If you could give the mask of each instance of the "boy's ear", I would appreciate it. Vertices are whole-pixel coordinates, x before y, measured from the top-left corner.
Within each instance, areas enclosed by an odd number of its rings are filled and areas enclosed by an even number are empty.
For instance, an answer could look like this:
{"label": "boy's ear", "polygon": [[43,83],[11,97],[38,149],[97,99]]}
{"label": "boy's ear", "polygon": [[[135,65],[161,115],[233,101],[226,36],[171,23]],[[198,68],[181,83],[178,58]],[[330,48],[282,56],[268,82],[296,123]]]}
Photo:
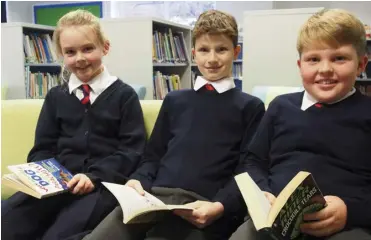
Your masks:
{"label": "boy's ear", "polygon": [[107,55],[109,51],[110,47],[110,43],[107,39],[104,43],[103,47],[103,51],[104,55]]}
{"label": "boy's ear", "polygon": [[236,60],[241,50],[241,46],[239,45],[237,45],[234,49],[234,60]]}
{"label": "boy's ear", "polygon": [[192,56],[195,57],[195,50],[193,46],[192,51]]}
{"label": "boy's ear", "polygon": [[364,55],[364,56],[360,58],[358,67],[357,72],[357,76],[358,76],[363,72],[364,72],[368,63],[368,59],[367,55]]}
{"label": "boy's ear", "polygon": [[297,65],[300,69],[301,67],[301,60],[299,58],[297,61]]}

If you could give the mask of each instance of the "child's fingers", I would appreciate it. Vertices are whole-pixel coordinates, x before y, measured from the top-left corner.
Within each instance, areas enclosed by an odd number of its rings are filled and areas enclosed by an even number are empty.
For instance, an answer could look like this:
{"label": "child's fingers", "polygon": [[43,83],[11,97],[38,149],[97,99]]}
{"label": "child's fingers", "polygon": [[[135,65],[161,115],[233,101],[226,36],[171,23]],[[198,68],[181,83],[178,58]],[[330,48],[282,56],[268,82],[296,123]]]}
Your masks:
{"label": "child's fingers", "polygon": [[197,209],[203,205],[205,203],[202,201],[196,201],[189,203],[186,204],[184,205],[192,208]]}
{"label": "child's fingers", "polygon": [[80,191],[79,193],[80,195],[85,194],[87,194],[91,192],[95,187],[94,185],[88,177],[85,177],[84,180],[85,184],[84,185]]}
{"label": "child's fingers", "polygon": [[269,201],[271,205],[273,205],[276,199],[276,197],[272,194],[268,192],[264,192],[264,194]]}
{"label": "child's fingers", "polygon": [[85,184],[85,179],[80,179],[80,180],[74,188],[73,190],[73,194],[77,194],[78,193],[82,190],[84,190],[83,188]]}
{"label": "child's fingers", "polygon": [[79,174],[75,175],[67,184],[67,187],[70,189],[74,187],[72,186],[74,186],[80,181],[81,177],[81,175]]}
{"label": "child's fingers", "polygon": [[88,193],[89,193],[89,182],[85,180],[84,183],[84,184],[81,188],[78,194],[81,195]]}
{"label": "child's fingers", "polygon": [[136,185],[135,183],[134,188],[139,194],[144,196],[145,193],[143,188],[142,187],[140,183],[137,184]]}
{"label": "child's fingers", "polygon": [[126,185],[136,190],[140,195],[144,196],[145,193],[143,188],[140,182],[137,180],[131,179],[133,180],[129,180]]}

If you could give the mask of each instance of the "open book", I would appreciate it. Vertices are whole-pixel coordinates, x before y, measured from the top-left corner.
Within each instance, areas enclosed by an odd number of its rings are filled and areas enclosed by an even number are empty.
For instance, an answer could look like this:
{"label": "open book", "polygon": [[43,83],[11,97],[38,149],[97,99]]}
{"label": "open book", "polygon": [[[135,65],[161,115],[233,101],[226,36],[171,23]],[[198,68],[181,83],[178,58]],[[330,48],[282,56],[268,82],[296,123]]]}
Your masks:
{"label": "open book", "polygon": [[23,192],[36,198],[43,198],[62,193],[68,191],[67,184],[72,178],[72,175],[67,169],[60,165],[56,159],[52,158],[49,159],[33,162],[23,164],[15,165],[8,166],[8,169],[13,173],[7,174],[2,177],[2,183],[7,186],[17,190]]}
{"label": "open book", "polygon": [[193,208],[183,205],[167,205],[157,198],[146,191],[144,196],[140,195],[136,190],[130,187],[123,185],[105,182],[101,183],[115,196],[119,203],[122,209],[123,213],[123,221],[125,224],[138,223],[143,223],[157,221],[164,211],[169,211],[177,209],[193,211]]}
{"label": "open book", "polygon": [[257,231],[266,231],[275,239],[280,240],[297,239],[303,236],[300,230],[300,224],[303,223],[303,215],[307,213],[318,211],[325,207],[326,202],[322,194],[315,181],[310,173],[301,171],[290,181],[277,197],[273,205],[271,206],[268,200],[260,189],[249,175],[248,173],[243,173],[234,177],[245,201],[252,220]]}

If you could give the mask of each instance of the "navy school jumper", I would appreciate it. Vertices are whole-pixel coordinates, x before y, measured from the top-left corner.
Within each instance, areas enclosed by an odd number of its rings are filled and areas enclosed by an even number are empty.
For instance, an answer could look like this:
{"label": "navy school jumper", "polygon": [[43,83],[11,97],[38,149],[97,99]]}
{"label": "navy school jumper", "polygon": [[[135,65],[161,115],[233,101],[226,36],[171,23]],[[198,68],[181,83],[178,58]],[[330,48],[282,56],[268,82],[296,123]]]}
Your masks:
{"label": "navy school jumper", "polygon": [[139,167],[131,177],[140,181],[145,189],[149,191],[153,187],[179,188],[196,193],[214,202],[218,201],[222,203],[225,209],[222,221],[207,228],[214,228],[210,231],[218,231],[227,236],[234,232],[246,214],[245,204],[234,180],[235,170],[240,160],[240,154],[250,142],[265,111],[263,102],[259,99],[234,88],[220,94],[216,91],[208,91],[204,87],[197,91],[190,89],[170,92],[164,99],[160,112],[143,157]]}

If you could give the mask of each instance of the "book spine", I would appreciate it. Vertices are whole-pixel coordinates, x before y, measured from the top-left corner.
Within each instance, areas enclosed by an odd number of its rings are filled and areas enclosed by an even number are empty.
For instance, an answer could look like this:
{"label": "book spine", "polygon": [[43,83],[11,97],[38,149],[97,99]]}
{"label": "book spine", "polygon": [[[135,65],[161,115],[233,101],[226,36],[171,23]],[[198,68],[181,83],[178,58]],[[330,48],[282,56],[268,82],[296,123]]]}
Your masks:
{"label": "book spine", "polygon": [[36,43],[34,35],[30,34],[29,36],[31,40],[35,54],[36,58],[36,62],[39,63],[41,63],[40,55],[39,54],[39,50]]}
{"label": "book spine", "polygon": [[46,57],[47,64],[48,63],[52,63],[52,61],[49,48],[48,47],[47,40],[42,36],[40,36],[44,49]]}
{"label": "book spine", "polygon": [[190,62],[190,58],[188,53],[188,49],[185,42],[184,34],[183,32],[179,32],[180,36],[181,36],[180,38],[182,46],[183,49],[185,54],[186,62]]}
{"label": "book spine", "polygon": [[173,36],[172,31],[169,27],[169,38],[172,51],[174,60],[174,62],[178,62],[178,57],[176,53],[175,45]]}
{"label": "book spine", "polygon": [[56,62],[57,60],[57,56],[54,48],[52,42],[51,38],[49,34],[46,34],[44,35],[47,41],[48,45],[48,47],[50,51],[52,58],[52,62]]}

